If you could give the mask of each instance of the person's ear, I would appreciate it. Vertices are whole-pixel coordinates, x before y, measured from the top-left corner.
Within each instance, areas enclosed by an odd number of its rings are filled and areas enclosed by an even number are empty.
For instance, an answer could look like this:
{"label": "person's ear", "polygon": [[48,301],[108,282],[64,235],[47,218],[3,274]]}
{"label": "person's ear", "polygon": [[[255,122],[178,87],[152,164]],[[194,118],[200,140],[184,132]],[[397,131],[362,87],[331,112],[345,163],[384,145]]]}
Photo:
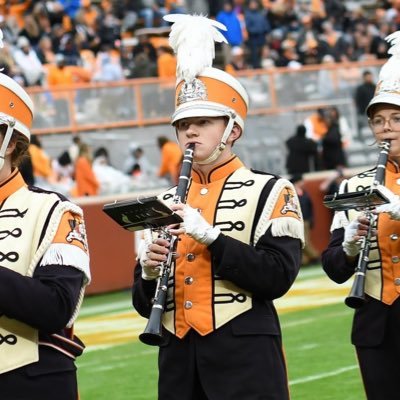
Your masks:
{"label": "person's ear", "polygon": [[7,147],[5,155],[7,156],[8,155],[12,154],[16,147],[16,142],[17,144],[16,140],[11,139]]}
{"label": "person's ear", "polygon": [[230,134],[229,139],[231,139],[232,143],[236,141],[241,135],[242,133],[242,129],[239,125],[235,123],[233,126]]}

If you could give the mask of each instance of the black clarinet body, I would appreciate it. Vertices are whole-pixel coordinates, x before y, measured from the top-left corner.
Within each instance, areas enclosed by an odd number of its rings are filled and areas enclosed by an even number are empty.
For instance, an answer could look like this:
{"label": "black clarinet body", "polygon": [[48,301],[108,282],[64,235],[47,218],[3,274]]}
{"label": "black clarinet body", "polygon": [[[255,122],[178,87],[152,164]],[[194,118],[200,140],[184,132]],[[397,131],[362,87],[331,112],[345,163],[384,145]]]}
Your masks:
{"label": "black clarinet body", "polygon": [[[149,345],[158,346],[162,344],[164,340],[162,333],[162,316],[164,312],[166,302],[168,286],[168,282],[174,257],[176,253],[178,238],[162,229],[161,234],[163,238],[168,239],[170,243],[168,256],[166,261],[161,264],[161,274],[158,280],[154,298],[148,322],[143,333],[139,335],[140,341]],[[187,190],[190,179],[193,160],[194,148],[194,144],[190,144],[186,150],[182,161],[182,165],[175,194],[172,201],[176,204],[185,202]]]}
{"label": "black clarinet body", "polygon": [[[371,239],[375,217],[371,208],[366,210],[366,216],[369,218],[370,222],[369,228],[367,234],[363,239],[360,253],[351,290],[349,294],[345,299],[345,303],[348,307],[356,309],[361,307],[366,303],[365,290],[365,285],[366,275],[369,258]],[[390,141],[384,141],[380,143],[381,150],[378,158],[375,176],[371,187],[371,191],[384,182],[385,173],[390,147]]]}

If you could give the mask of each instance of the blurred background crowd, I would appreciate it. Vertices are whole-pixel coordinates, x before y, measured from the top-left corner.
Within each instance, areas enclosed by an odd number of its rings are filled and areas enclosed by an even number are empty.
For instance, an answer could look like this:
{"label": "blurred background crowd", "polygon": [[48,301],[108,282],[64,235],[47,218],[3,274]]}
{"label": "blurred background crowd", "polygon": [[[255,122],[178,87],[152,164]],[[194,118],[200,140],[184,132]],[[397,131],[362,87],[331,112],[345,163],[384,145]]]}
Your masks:
{"label": "blurred background crowd", "polygon": [[400,0],[356,1],[326,0],[165,0],[4,0],[0,2],[0,27],[4,33],[5,46],[0,55],[0,64],[6,72],[26,86],[66,84],[76,82],[115,81],[130,78],[155,76],[166,77],[175,75],[175,59],[167,44],[168,24],[161,18],[168,13],[203,13],[225,24],[228,29],[226,36],[229,45],[224,45],[216,64],[230,71],[253,68],[270,68],[281,66],[298,68],[304,65],[387,57],[387,44],[383,37],[398,29],[400,21]]}
{"label": "blurred background crowd", "polygon": [[[299,69],[303,66],[387,58],[387,45],[384,37],[400,28],[400,0],[394,0],[342,0],[164,0],[0,0],[0,25],[4,38],[4,47],[0,52],[0,66],[4,72],[26,87],[44,86],[49,89],[82,83],[111,82],[148,77],[174,78],[176,69],[176,60],[168,44],[169,25],[161,18],[167,13],[194,13],[208,15],[227,26],[227,44],[218,45],[215,65],[233,74],[241,70],[262,69],[267,70],[279,67]],[[137,143],[129,144],[129,156],[115,168],[110,161],[108,150],[104,145],[92,146],[77,136],[71,136],[71,147],[50,158],[38,137],[34,136],[30,150],[31,160],[25,167],[25,176],[29,182],[55,189],[69,196],[85,196],[127,192],[137,188],[174,184],[179,166],[180,152],[167,137],[158,137],[153,146],[160,149],[159,164],[149,162],[143,148]],[[336,170],[339,177],[347,163],[345,150],[354,135],[336,106],[312,112],[300,125],[293,127],[293,136],[287,141],[286,170],[297,181],[299,174],[326,169]],[[365,70],[361,81],[353,95],[359,119],[359,130],[366,124],[364,110],[375,89],[373,75]],[[65,106],[61,92],[52,92],[57,115],[61,118]],[[327,76],[320,81],[328,85]]]}

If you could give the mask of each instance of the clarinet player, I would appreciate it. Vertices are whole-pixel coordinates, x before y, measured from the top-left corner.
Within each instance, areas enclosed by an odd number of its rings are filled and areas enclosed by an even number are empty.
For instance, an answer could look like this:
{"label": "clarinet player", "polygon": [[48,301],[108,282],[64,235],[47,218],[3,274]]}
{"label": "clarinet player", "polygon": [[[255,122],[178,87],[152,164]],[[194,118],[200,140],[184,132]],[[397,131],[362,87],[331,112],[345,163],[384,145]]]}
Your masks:
{"label": "clarinet player", "polygon": [[[162,400],[256,399],[289,400],[287,376],[279,320],[272,301],[282,296],[289,290],[299,271],[303,238],[303,223],[298,199],[292,184],[287,180],[267,173],[252,171],[233,153],[234,144],[242,136],[248,105],[248,96],[242,85],[230,75],[211,66],[212,55],[201,53],[211,48],[203,33],[210,31],[211,40],[224,38],[215,27],[222,29],[221,25],[202,16],[177,15],[165,17],[173,24],[169,40],[178,58],[175,113],[171,117],[182,152],[191,144],[195,145],[193,166],[186,202],[172,203],[174,188],[159,196],[185,221],[179,226],[170,227],[170,233],[179,236],[177,254],[170,278],[166,305],[162,320],[165,340],[159,349],[159,363],[158,398]],[[155,238],[150,242],[140,247],[137,264],[134,272],[133,305],[142,316],[149,317],[160,263],[166,261],[170,244],[167,239]],[[202,37],[197,31],[199,25],[202,29]]]}
{"label": "clarinet player", "polygon": [[[394,400],[399,398],[398,383],[400,379],[400,370],[398,366],[400,355],[400,205],[399,197],[400,191],[400,65],[399,57],[400,32],[396,32],[385,38],[392,45],[389,51],[392,56],[381,69],[376,92],[366,110],[369,124],[378,145],[386,142],[390,144],[382,182],[377,182],[377,188],[391,201],[387,204],[379,206],[369,214],[364,212],[352,210],[336,212],[332,223],[330,243],[322,255],[323,268],[329,277],[337,283],[343,283],[353,275],[359,259],[366,261],[364,289],[365,297],[362,305],[356,308],[353,320],[351,340],[356,350],[358,362],[366,394],[367,400]],[[375,169],[364,172],[344,181],[338,191],[343,194],[369,188],[379,166]],[[369,254],[363,254],[362,243],[370,232]]]}

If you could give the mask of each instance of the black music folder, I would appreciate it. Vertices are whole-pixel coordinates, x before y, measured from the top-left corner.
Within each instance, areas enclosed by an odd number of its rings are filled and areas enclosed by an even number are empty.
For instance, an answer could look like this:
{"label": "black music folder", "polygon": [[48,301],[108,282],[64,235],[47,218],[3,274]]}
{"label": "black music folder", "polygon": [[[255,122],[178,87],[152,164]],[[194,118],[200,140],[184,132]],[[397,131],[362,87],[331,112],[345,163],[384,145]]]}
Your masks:
{"label": "black music folder", "polygon": [[140,198],[133,200],[127,200],[117,201],[103,205],[103,211],[108,215],[116,222],[125,229],[131,231],[137,231],[149,228],[152,229],[175,224],[183,222],[182,218],[171,210],[171,209],[155,196],[152,197]]}

